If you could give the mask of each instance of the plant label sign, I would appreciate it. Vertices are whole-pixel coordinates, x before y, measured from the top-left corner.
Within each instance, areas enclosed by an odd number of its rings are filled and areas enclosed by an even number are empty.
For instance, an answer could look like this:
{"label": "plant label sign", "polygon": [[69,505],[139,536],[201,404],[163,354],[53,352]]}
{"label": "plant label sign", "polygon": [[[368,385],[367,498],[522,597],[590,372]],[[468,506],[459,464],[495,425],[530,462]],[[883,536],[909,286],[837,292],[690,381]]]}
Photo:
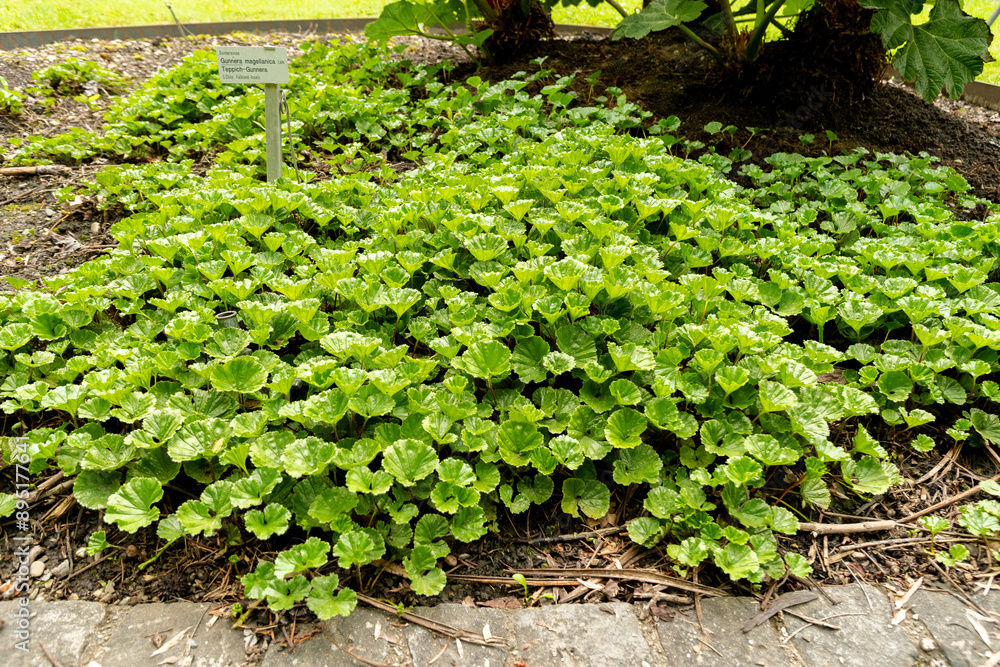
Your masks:
{"label": "plant label sign", "polygon": [[217,52],[218,68],[221,82],[231,84],[286,84],[290,81],[286,48],[278,47],[218,47]]}

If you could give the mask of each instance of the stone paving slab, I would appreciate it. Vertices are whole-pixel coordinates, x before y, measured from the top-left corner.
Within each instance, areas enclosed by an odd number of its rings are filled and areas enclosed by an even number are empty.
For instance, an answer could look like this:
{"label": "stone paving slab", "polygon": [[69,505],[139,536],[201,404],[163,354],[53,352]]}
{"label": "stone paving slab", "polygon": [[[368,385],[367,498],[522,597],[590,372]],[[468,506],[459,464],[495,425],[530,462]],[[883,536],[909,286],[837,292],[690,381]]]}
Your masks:
{"label": "stone paving slab", "polygon": [[789,649],[781,644],[772,621],[763,623],[747,633],[741,632],[744,624],[759,612],[759,605],[751,598],[714,598],[701,601],[703,623],[708,636],[703,636],[694,611],[687,613],[678,612],[672,622],[661,621],[656,626],[660,643],[670,665],[704,665],[710,667],[748,667],[753,666],[784,667],[792,664],[789,659]]}
{"label": "stone paving slab", "polygon": [[[3,623],[0,633],[0,663],[5,667],[52,667],[50,662],[39,645],[40,641],[62,666],[75,665],[80,662],[85,645],[105,616],[105,605],[83,601],[45,602],[32,602],[26,607],[22,606],[19,600],[0,602],[0,619]],[[15,634],[24,621],[22,609],[27,609],[28,652],[18,650],[14,645],[22,640]]]}
{"label": "stone paving slab", "polygon": [[[207,612],[212,604],[176,603],[154,603],[136,606],[129,611],[95,659],[102,667],[152,667],[162,664],[165,659],[177,657],[180,666],[186,656],[191,657],[190,667],[227,667],[244,664],[246,656],[242,631],[234,630],[223,618],[208,627],[211,617]],[[157,655],[151,655],[157,650],[149,635],[160,632],[164,642],[168,641],[187,627],[189,633],[172,648]],[[197,630],[192,639],[193,645],[185,651],[186,638],[197,625]]]}
{"label": "stone paving slab", "polygon": [[414,667],[423,667],[433,662],[433,666],[474,665],[486,667],[499,667],[506,664],[511,650],[516,650],[511,612],[488,608],[471,608],[456,604],[446,604],[430,608],[414,608],[415,614],[480,635],[487,631],[491,636],[508,640],[510,651],[501,645],[487,646],[465,643],[460,644],[447,638],[438,636],[423,627],[411,624],[405,631]]}
{"label": "stone paving slab", "polygon": [[[678,612],[673,621],[638,621],[640,605],[618,604],[549,606],[520,610],[473,608],[452,604],[414,610],[418,614],[480,635],[488,624],[490,636],[506,638],[508,647],[485,647],[444,638],[418,625],[401,622],[392,614],[360,607],[349,617],[324,622],[323,631],[291,651],[272,645],[264,655],[262,667],[347,667],[362,664],[340,650],[334,641],[370,663],[398,667],[511,667],[522,664],[532,667],[666,667],[687,666],[766,667],[947,665],[977,667],[987,663],[994,649],[1000,652],[1000,635],[987,623],[992,648],[987,647],[966,617],[966,604],[952,596],[921,589],[909,599],[907,620],[892,626],[890,599],[877,587],[852,585],[824,589],[837,605],[823,598],[792,609],[812,619],[826,619],[841,630],[810,626],[787,612],[745,634],[741,628],[759,609],[752,598],[715,598],[701,601],[705,637],[693,611]],[[42,642],[62,667],[142,667],[166,664],[181,667],[247,667],[243,634],[221,619],[209,625],[211,605],[182,603],[140,605],[133,608],[78,601],[30,603],[31,651],[25,654],[14,649],[18,601],[0,603],[0,667],[52,667],[37,643]],[[186,654],[184,641],[156,656],[149,635],[160,633],[165,640],[197,625],[198,630]],[[1000,609],[999,592],[973,598],[986,609]]]}
{"label": "stone paving slab", "polygon": [[[986,646],[966,615],[967,605],[950,594],[919,590],[910,599],[908,606],[912,618],[921,622],[930,634],[952,667],[979,667],[988,661],[987,651],[997,648],[1000,644],[996,639],[992,639],[992,647]],[[994,629],[990,623],[983,623],[984,628],[989,631]]]}
{"label": "stone paving slab", "polygon": [[610,665],[625,665],[637,667],[650,667],[661,664],[644,638],[633,606],[623,603],[609,603],[598,605],[557,605],[517,611],[513,616],[517,647],[512,653],[515,658],[533,667],[606,667]]}
{"label": "stone paving slab", "polygon": [[817,626],[802,628],[806,623],[789,614],[784,615],[784,631],[793,636],[792,642],[806,665],[841,665],[847,667],[868,667],[875,665],[882,667],[911,667],[919,657],[919,651],[902,627],[891,624],[890,604],[885,593],[866,585],[852,584],[844,587],[828,587],[823,590],[838,604],[834,605],[824,597],[808,604],[794,606],[793,611],[808,617],[821,620],[829,616],[837,616],[825,622],[838,626],[841,630],[832,630]]}
{"label": "stone paving slab", "polygon": [[409,650],[404,631],[392,616],[383,612],[359,606],[349,617],[336,617],[324,623],[324,631],[297,647],[294,653],[273,645],[268,649],[262,667],[355,667],[360,664],[331,642],[327,637],[331,637],[344,648],[367,660],[399,667],[411,664]]}

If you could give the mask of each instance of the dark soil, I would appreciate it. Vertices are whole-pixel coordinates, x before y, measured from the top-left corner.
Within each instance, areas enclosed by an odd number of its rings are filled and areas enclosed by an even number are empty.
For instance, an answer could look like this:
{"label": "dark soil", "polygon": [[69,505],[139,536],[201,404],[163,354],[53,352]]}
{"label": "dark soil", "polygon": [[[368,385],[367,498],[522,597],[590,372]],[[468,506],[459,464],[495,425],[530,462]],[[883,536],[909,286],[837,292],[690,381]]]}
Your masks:
{"label": "dark soil", "polygon": [[[973,185],[973,194],[1000,202],[1000,115],[947,101],[930,106],[901,86],[881,83],[862,91],[858,103],[843,104],[854,92],[805,88],[798,100],[747,98],[739,87],[720,88],[708,57],[676,33],[655,34],[641,42],[585,37],[541,43],[514,60],[476,73],[493,81],[539,67],[530,60],[546,56],[543,66],[561,75],[577,74],[574,86],[583,101],[618,86],[627,97],[653,113],[653,119],[676,115],[683,121],[681,132],[694,141],[708,139],[703,128],[709,121],[739,127],[734,143],[754,151],[756,162],[775,152],[848,151],[860,145],[872,151],[918,153],[920,150],[939,157]],[[130,536],[108,527],[108,542],[123,548],[106,552],[98,564],[81,552],[90,534],[103,528],[101,514],[76,506],[67,488],[39,500],[33,528],[48,575],[43,575],[38,592],[47,598],[97,599],[126,605],[148,600],[242,601],[238,577],[250,570],[255,559],[271,555],[284,545],[242,540],[225,543],[224,532],[212,538],[188,538],[143,571],[136,567],[160,546],[151,529]],[[454,545],[458,551],[448,559],[449,574],[509,577],[506,568],[555,567],[659,567],[670,573],[661,549],[646,553],[630,544],[626,534],[606,534],[594,538],[527,544],[541,533],[569,533],[622,525],[642,510],[626,493],[612,498],[612,512],[602,525],[558,524],[556,507],[497,517],[501,532],[472,545]],[[0,274],[32,278],[55,273],[101,252],[110,222],[85,205],[75,209],[62,207],[52,197],[55,189],[91,176],[96,166],[79,167],[69,177],[0,177]],[[942,451],[917,456],[908,447],[896,447],[898,462],[909,483],[867,503],[850,496],[836,497],[834,511],[814,518],[826,522],[899,518],[957,493],[996,472],[996,464],[981,452],[959,454],[954,461],[932,470],[942,461]],[[780,548],[805,554],[815,568],[815,580],[828,583],[848,583],[858,577],[885,582],[899,577],[938,576],[926,552],[928,543],[851,547],[869,540],[907,537],[908,530],[897,528],[889,533],[828,537],[800,533],[795,539],[781,538]],[[115,51],[132,55],[115,60],[118,70],[139,80],[153,72],[147,61],[133,56],[160,50],[160,65],[170,65],[193,48],[211,48],[217,43],[248,43],[241,38],[137,42]],[[0,135],[47,134],[97,123],[97,113],[69,103],[55,117],[36,113],[19,120],[0,119]],[[0,74],[17,88],[50,54],[98,58],[106,44],[78,44],[83,50],[49,48],[0,56]],[[439,598],[494,606],[520,605],[521,587],[453,581]],[[397,567],[371,568],[365,573],[364,591],[395,602],[416,603]],[[649,586],[601,582],[602,590],[544,589],[562,599],[649,599]],[[436,43],[409,40],[412,46],[403,57],[428,62],[447,58],[460,64],[451,77],[471,76],[475,68],[460,52]],[[975,553],[972,561],[952,569],[948,577],[966,589],[981,577],[991,578],[987,553]],[[0,540],[0,595],[10,595],[13,547],[8,534]],[[170,491],[164,503],[174,507],[185,499],[183,492]],[[803,147],[798,136],[807,133],[817,134],[817,143]],[[593,91],[584,79],[594,71],[602,72]],[[0,489],[10,485],[11,471],[0,471]],[[747,128],[771,128],[751,139]],[[960,533],[939,535],[939,540],[964,537]],[[837,134],[832,148],[823,131]],[[735,589],[724,581],[701,581]],[[954,519],[957,507],[941,513]],[[919,485],[914,482],[930,471],[930,477]],[[134,72],[129,64],[148,63]]]}

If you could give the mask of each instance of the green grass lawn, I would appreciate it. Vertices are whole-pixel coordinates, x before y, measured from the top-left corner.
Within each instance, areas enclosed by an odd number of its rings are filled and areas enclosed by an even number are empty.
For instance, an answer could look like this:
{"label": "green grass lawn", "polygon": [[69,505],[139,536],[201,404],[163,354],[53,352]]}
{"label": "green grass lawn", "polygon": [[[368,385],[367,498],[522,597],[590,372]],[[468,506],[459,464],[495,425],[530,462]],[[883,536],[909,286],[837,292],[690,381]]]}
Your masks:
{"label": "green grass lawn", "polygon": [[[173,21],[165,3],[159,0],[142,0],[135,2],[84,0],[20,0],[0,4],[0,31],[38,30],[67,28],[169,23]],[[377,16],[388,0],[335,0],[323,2],[308,2],[301,0],[273,0],[269,3],[219,2],[206,3],[198,0],[174,0],[172,4],[178,19],[186,23],[220,21],[339,17],[340,18]],[[610,5],[604,3],[597,7],[582,6],[572,7],[557,6],[552,13],[556,23],[614,26],[621,17]],[[964,9],[976,16],[987,18],[996,6],[996,0],[965,0]],[[988,82],[1000,84],[1000,62],[989,64],[980,79]],[[641,6],[641,0],[623,0],[621,4],[630,12]],[[1000,40],[995,39],[991,49],[992,56],[1000,61]],[[993,27],[994,36],[1000,31],[1000,20]]]}
{"label": "green grass lawn", "polygon": [[[34,30],[85,27],[171,23],[172,18],[164,1],[158,0],[142,0],[135,2],[98,2],[94,0],[19,0],[18,2],[0,3],[0,31]],[[223,1],[207,3],[196,0],[173,0],[172,5],[178,19],[184,23],[268,19],[373,17],[378,15],[388,0],[336,0],[321,2],[310,2],[302,0],[273,0],[267,3],[255,3]],[[566,8],[559,6],[554,10],[554,19],[560,23],[579,23],[593,25],[614,26],[620,19],[620,15],[607,3],[595,8],[587,6]],[[641,6],[641,0],[625,0],[622,4],[629,12]]]}

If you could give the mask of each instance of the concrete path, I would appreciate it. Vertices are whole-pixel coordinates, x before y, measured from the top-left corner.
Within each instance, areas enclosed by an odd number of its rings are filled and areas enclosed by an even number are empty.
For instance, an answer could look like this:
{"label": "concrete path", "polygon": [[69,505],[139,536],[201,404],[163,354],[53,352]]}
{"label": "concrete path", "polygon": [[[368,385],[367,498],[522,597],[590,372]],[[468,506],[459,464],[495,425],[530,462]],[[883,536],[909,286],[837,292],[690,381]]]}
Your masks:
{"label": "concrete path", "polygon": [[[658,666],[793,667],[834,665],[892,667],[913,665],[971,667],[1000,665],[1000,626],[951,595],[921,588],[899,607],[896,597],[881,588],[858,585],[824,588],[826,595],[778,614],[744,634],[743,626],[760,611],[751,598],[718,598],[702,600],[700,624],[693,608],[650,616],[644,606],[621,603],[546,606],[520,610],[505,610],[449,604],[412,610],[420,616],[491,639],[495,644],[486,646],[448,638],[380,611],[360,606],[349,618],[338,618],[324,623],[292,652],[279,645],[271,646],[250,631],[232,630],[227,618],[213,616],[210,604],[176,603],[121,606],[78,601],[21,603],[17,600],[0,603],[0,665],[7,667],[141,667],[167,665],[183,667],[223,667],[261,664],[265,667],[409,666],[556,667]],[[972,598],[983,611],[1000,613],[1000,592]],[[291,624],[274,628],[276,638],[292,632]],[[312,629],[309,623],[295,627],[297,638]]]}

